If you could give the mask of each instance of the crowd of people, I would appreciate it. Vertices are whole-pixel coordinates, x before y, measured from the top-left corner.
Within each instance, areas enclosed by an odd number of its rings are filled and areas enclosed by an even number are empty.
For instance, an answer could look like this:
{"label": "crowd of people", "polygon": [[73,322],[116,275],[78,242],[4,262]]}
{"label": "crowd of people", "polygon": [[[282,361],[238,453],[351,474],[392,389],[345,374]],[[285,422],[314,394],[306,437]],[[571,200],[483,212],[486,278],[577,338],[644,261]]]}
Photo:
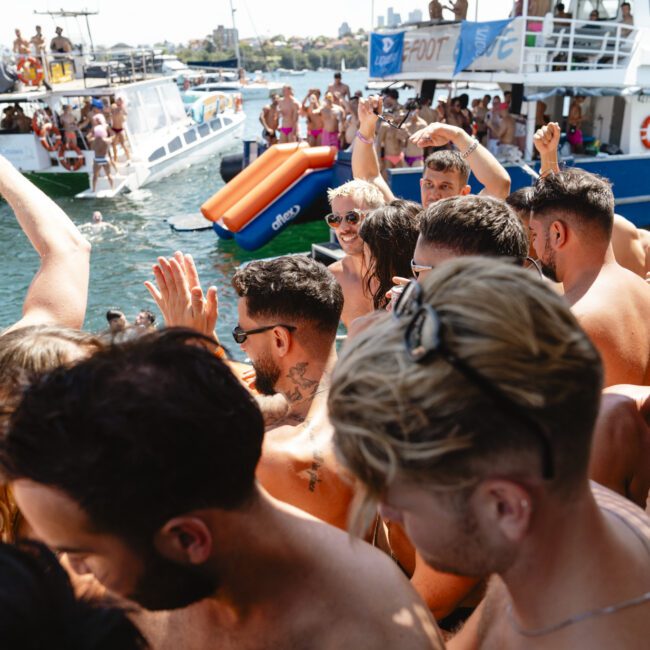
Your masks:
{"label": "crowd of people", "polygon": [[[141,312],[132,328],[118,309],[107,312],[111,333],[82,333],[91,257],[90,245],[62,210],[0,156],[0,190],[42,261],[24,301],[23,317],[0,336],[0,468],[2,475],[0,570],[4,578],[0,638],[19,638],[24,649],[47,628],[76,648],[266,648],[642,648],[650,631],[650,520],[644,512],[650,480],[650,235],[614,213],[614,196],[606,178],[556,165],[561,128],[549,122],[534,135],[542,166],[537,183],[512,193],[507,171],[462,121],[463,105],[448,107],[453,119],[421,124],[407,138],[414,154],[424,155],[420,204],[395,197],[383,177],[375,143],[389,95],[357,99],[351,181],[329,191],[331,212],[325,217],[345,255],[329,268],[301,254],[254,261],[240,268],[230,280],[239,301],[230,346],[214,334],[219,314],[218,286],[203,287],[191,254],[158,257],[145,284],[166,325],[156,331],[154,313]],[[227,348],[239,344],[251,365],[233,361]],[[336,336],[341,320],[348,338],[337,351]],[[480,195],[471,195],[470,173],[484,186]],[[71,632],[72,617],[86,634]]]}

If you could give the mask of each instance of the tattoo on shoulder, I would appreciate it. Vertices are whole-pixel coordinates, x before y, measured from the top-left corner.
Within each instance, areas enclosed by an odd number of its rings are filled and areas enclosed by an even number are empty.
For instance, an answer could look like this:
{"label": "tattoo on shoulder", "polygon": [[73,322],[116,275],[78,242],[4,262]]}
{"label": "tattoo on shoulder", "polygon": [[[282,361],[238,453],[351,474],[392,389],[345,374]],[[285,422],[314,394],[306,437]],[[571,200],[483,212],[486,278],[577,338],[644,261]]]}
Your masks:
{"label": "tattoo on shoulder", "polygon": [[308,488],[310,492],[315,492],[318,483],[323,482],[319,472],[324,463],[324,457],[322,452],[317,445],[314,432],[314,428],[308,425],[308,433],[310,442],[312,445],[312,462],[310,467],[307,471],[309,478],[309,484]]}

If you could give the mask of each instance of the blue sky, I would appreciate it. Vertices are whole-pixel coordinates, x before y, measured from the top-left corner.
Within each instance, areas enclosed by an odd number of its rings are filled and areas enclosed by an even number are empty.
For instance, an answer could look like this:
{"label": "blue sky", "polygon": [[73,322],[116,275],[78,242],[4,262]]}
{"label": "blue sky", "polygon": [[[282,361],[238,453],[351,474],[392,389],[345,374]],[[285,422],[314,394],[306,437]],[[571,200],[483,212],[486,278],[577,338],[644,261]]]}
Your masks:
{"label": "blue sky", "polygon": [[[75,19],[53,19],[48,16],[35,16],[33,11],[56,10],[62,7],[68,10],[99,10],[99,15],[89,18],[95,44],[111,45],[117,42],[125,42],[134,45],[138,43],[150,43],[167,39],[173,42],[185,42],[192,38],[201,38],[220,24],[232,26],[228,0],[194,0],[188,3],[179,2],[174,4],[159,0],[26,0],[4,0],[0,25],[0,44],[10,46],[14,38],[13,30],[17,26],[28,39],[33,33],[35,24],[41,24],[47,38],[53,36],[55,24],[60,24],[74,42],[79,42],[79,29],[86,26],[81,20],[78,25]],[[338,28],[345,19],[354,30],[360,27],[370,28],[372,0],[325,0],[321,2],[317,0],[234,0],[237,24],[241,37],[268,36],[279,33],[315,36],[321,33],[327,36],[336,36]],[[375,14],[384,14],[390,5],[406,19],[410,10],[418,8],[427,13],[428,1],[398,0],[374,0]],[[513,3],[509,0],[479,0],[479,20],[506,18]],[[474,19],[476,0],[470,0],[469,18]]]}

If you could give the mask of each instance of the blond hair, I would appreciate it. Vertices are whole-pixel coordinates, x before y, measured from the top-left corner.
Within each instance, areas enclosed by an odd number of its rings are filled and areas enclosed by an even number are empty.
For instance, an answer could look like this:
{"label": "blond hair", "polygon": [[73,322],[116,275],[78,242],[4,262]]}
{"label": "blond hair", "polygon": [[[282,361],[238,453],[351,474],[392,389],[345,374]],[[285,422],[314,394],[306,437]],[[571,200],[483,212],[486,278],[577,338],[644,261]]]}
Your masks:
{"label": "blond hair", "polygon": [[383,194],[374,184],[363,180],[355,179],[344,184],[336,188],[328,189],[328,200],[331,204],[334,199],[339,198],[350,197],[361,204],[367,209],[373,209],[384,206],[386,202]]}
{"label": "blond hair", "polygon": [[[408,317],[399,320],[388,315],[347,344],[334,371],[329,398],[330,418],[335,430],[335,446],[342,463],[357,477],[359,488],[351,517],[360,527],[374,502],[397,475],[410,481],[454,488],[471,486],[489,474],[507,476],[541,476],[542,443],[520,420],[499,409],[490,397],[438,353],[421,363],[412,362],[404,345]],[[428,275],[423,285],[423,303],[431,305],[439,317],[442,339],[447,349],[495,386],[547,432],[556,468],[550,487],[570,492],[580,479],[586,479],[590,438],[598,407],[602,376],[600,357],[562,298],[528,271],[495,259],[465,257],[445,263]]]}

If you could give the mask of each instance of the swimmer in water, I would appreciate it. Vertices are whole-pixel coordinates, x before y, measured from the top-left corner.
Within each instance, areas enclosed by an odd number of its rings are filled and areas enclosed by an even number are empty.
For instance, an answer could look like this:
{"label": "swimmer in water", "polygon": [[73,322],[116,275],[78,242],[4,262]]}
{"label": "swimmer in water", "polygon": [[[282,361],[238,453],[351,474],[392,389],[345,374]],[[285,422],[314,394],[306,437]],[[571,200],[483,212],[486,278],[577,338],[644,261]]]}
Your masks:
{"label": "swimmer in water", "polygon": [[109,231],[113,232],[116,234],[123,234],[123,231],[116,226],[103,220],[103,214],[99,211],[94,211],[92,217],[92,221],[81,225],[79,228],[84,232],[91,234]]}

